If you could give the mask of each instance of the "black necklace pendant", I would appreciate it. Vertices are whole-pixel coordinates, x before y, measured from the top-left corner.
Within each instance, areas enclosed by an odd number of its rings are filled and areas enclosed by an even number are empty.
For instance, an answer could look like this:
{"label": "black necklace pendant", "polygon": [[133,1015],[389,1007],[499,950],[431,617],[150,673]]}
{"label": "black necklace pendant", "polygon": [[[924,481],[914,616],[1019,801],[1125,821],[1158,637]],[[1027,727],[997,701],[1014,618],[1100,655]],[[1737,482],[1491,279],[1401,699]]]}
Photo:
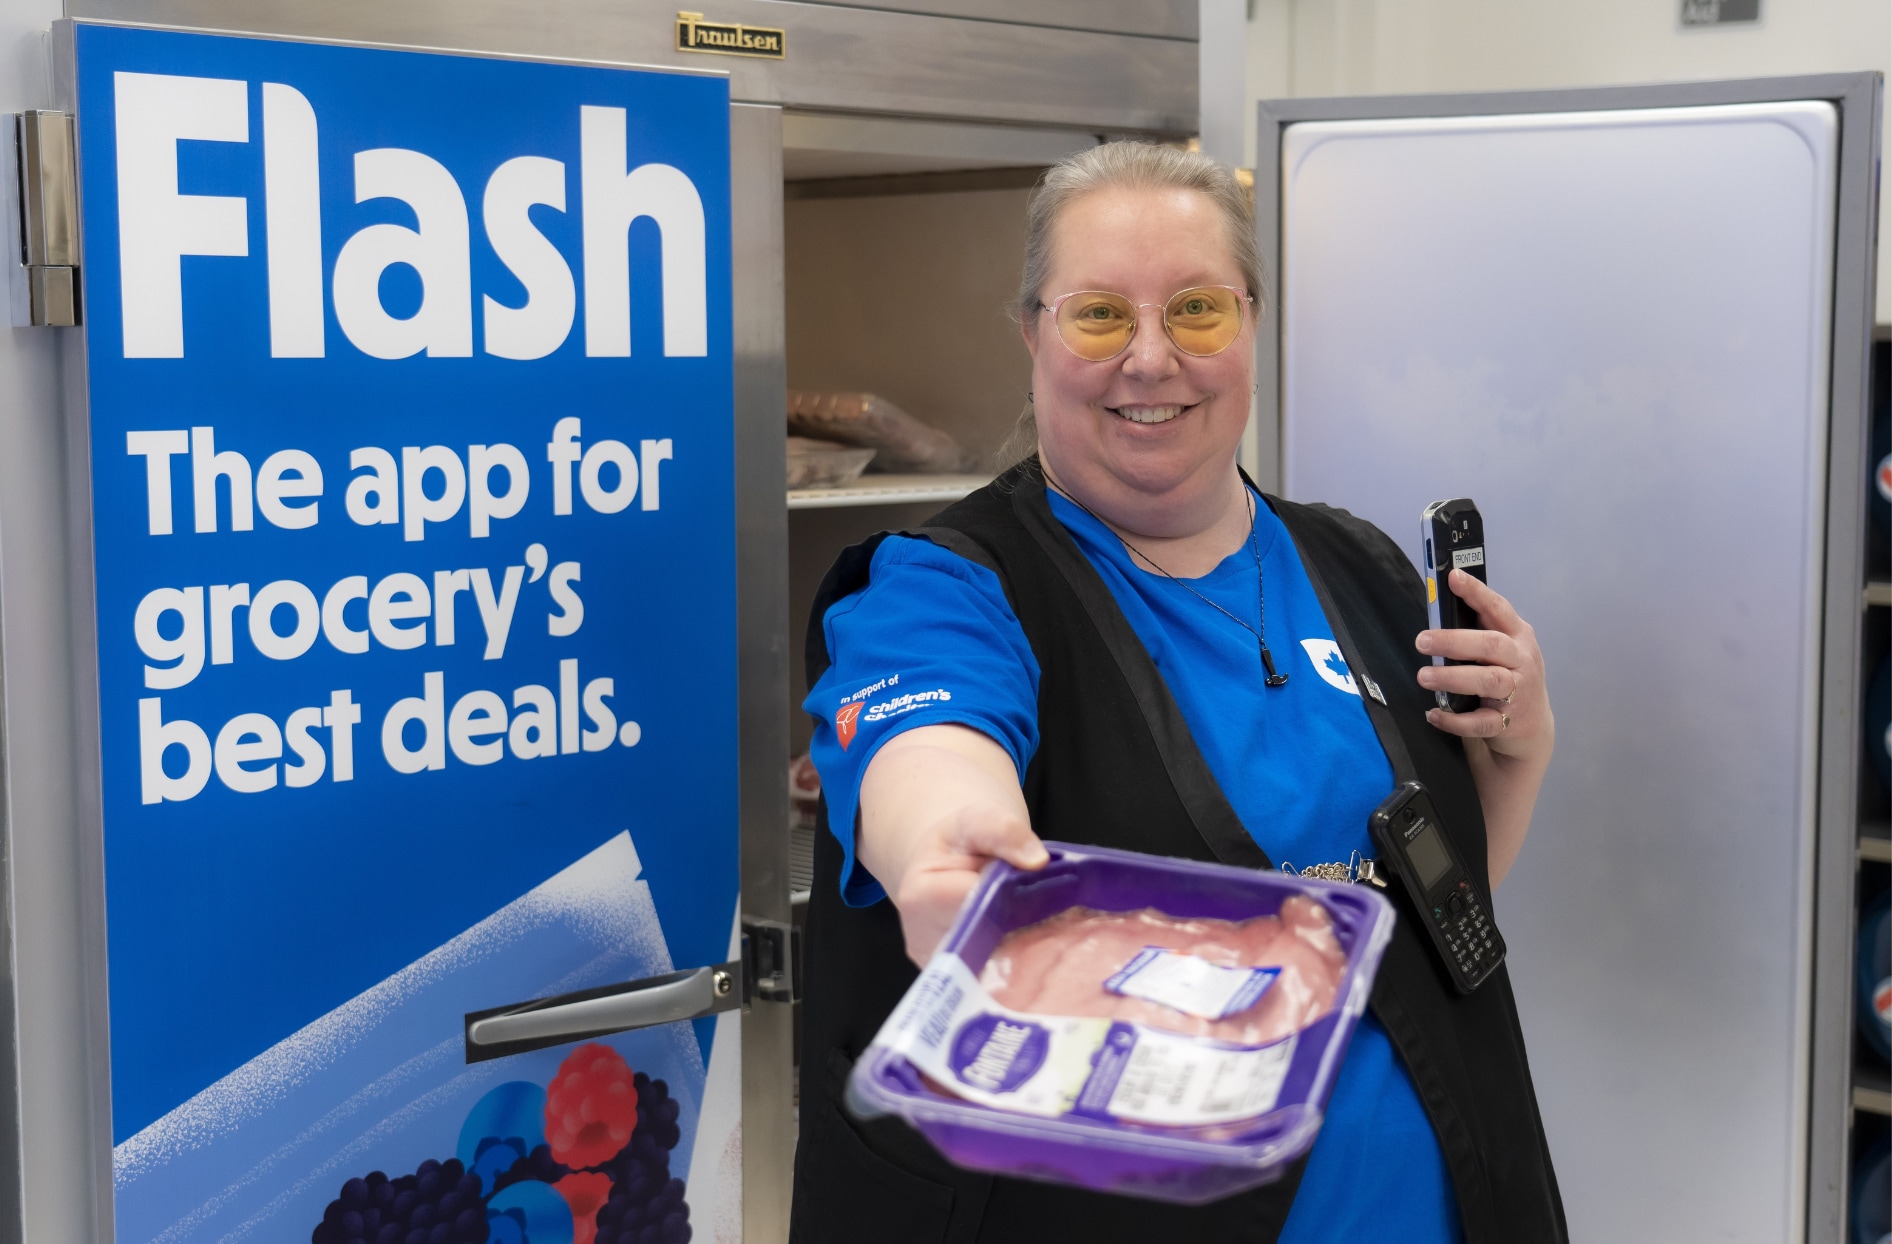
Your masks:
{"label": "black necklace pendant", "polygon": [[1263,684],[1268,687],[1276,687],[1286,684],[1288,680],[1288,674],[1278,673],[1267,645],[1263,641],[1259,643],[1260,658],[1267,675]]}
{"label": "black necklace pendant", "polygon": [[[1288,683],[1288,674],[1278,672],[1265,639],[1265,578],[1255,530],[1256,516],[1254,495],[1248,494],[1250,527],[1248,544],[1256,566],[1257,576],[1259,628],[1249,626],[1245,621],[1172,574],[1120,535],[1118,537],[1127,551],[1148,564],[1166,579],[1182,588],[1256,637],[1261,661],[1266,673],[1264,685],[1270,689]],[[1108,525],[1077,498],[1064,493],[1067,498],[1108,530]]]}

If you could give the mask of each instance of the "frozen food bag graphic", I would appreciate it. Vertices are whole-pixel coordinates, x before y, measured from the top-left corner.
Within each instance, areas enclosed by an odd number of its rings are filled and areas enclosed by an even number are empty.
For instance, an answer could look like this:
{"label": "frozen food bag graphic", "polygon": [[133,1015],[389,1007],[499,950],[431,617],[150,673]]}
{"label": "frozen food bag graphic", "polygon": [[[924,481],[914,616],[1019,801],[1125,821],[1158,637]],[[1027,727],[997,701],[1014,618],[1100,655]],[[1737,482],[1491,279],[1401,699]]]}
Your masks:
{"label": "frozen food bag graphic", "polygon": [[537,997],[670,971],[672,959],[629,832],[616,836],[471,928],[276,1045],[115,1147],[116,1238],[122,1242],[256,1241],[260,1243],[603,1244],[733,1240],[740,1238],[737,1015],[719,1016],[708,1069],[693,1026],[685,1021],[473,1064],[465,1062],[462,1015],[499,999]]}

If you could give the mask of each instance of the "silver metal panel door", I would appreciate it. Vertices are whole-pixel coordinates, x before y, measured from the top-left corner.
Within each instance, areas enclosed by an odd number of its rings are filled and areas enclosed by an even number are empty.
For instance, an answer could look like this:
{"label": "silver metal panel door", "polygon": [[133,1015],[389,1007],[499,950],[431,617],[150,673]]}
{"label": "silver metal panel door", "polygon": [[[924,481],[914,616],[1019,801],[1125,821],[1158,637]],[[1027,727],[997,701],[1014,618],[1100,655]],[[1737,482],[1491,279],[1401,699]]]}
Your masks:
{"label": "silver metal panel door", "polygon": [[[1191,133],[1196,124],[1196,48],[1193,14],[1169,0],[1160,5],[1054,0],[1036,14],[993,0],[959,4],[867,6],[768,0],[723,0],[708,13],[710,21],[784,30],[784,57],[777,59],[676,50],[678,6],[603,0],[524,5],[511,0],[329,0],[317,5],[268,0],[69,0],[65,7],[72,18],[553,58],[727,72],[733,101],[830,110],[1165,134]],[[1085,10],[1097,11],[1083,30],[1069,25]]]}
{"label": "silver metal panel door", "polygon": [[1471,495],[1487,517],[1492,581],[1535,626],[1547,658],[1560,736],[1529,844],[1495,901],[1574,1239],[1776,1241],[1799,1237],[1802,1222],[1816,738],[1837,114],[1814,102],[1521,116],[1310,123],[1288,127],[1281,146],[1281,429],[1285,494],[1349,507],[1416,552],[1420,509],[1435,498]]}

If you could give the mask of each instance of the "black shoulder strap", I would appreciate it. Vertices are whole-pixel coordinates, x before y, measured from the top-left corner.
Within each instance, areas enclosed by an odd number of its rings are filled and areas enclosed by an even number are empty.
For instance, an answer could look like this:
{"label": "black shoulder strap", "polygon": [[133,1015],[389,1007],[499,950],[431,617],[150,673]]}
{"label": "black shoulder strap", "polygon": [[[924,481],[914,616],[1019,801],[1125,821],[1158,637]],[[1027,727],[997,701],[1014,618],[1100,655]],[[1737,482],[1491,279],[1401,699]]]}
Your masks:
{"label": "black shoulder strap", "polygon": [[923,526],[891,533],[910,538],[925,539],[969,561],[984,567],[998,576],[1003,584],[1004,578],[995,559],[987,549],[965,533],[953,528],[941,526]]}
{"label": "black shoulder strap", "polygon": [[887,537],[895,535],[927,540],[997,574],[1003,586],[1004,578],[991,554],[974,539],[955,529],[938,526],[925,526],[901,531],[883,531],[843,550],[829,570],[815,595],[805,636],[804,665],[808,686],[814,686],[830,664],[823,624],[828,610],[834,603],[867,585],[874,553]]}
{"label": "black shoulder strap", "polygon": [[1217,861],[1268,870],[1274,866],[1229,803],[1192,736],[1180,708],[1147,651],[1097,571],[1050,509],[1041,478],[1020,478],[1013,493],[1013,508],[1019,519],[1077,597],[1131,689],[1173,787],[1194,826]]}
{"label": "black shoulder strap", "polygon": [[[1332,628],[1336,642],[1358,686],[1370,720],[1393,770],[1396,783],[1417,782],[1417,772],[1409,750],[1389,707],[1383,691],[1371,675],[1361,652],[1351,635],[1344,613],[1338,606],[1322,572],[1319,556],[1310,556],[1310,550],[1294,534],[1293,525],[1284,523],[1295,542],[1301,562],[1319,603]],[[1275,499],[1264,495],[1264,500],[1279,513]]]}

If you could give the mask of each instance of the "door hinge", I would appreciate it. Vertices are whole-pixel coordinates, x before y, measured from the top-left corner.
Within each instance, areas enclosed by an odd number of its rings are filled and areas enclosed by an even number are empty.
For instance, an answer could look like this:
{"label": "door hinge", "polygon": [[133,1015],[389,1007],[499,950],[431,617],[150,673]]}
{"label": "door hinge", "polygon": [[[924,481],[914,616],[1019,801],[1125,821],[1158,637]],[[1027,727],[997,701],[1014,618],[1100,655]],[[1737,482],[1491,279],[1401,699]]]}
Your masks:
{"label": "door hinge", "polygon": [[14,117],[16,196],[19,231],[19,268],[13,280],[13,322],[23,326],[75,326],[81,323],[79,267],[80,255],[74,137],[71,114],[32,109]]}
{"label": "door hinge", "polygon": [[801,997],[801,965],[800,930],[791,924],[745,917],[742,923],[743,978],[745,989],[745,1007],[758,998],[764,1001],[786,1003],[798,1002]]}

